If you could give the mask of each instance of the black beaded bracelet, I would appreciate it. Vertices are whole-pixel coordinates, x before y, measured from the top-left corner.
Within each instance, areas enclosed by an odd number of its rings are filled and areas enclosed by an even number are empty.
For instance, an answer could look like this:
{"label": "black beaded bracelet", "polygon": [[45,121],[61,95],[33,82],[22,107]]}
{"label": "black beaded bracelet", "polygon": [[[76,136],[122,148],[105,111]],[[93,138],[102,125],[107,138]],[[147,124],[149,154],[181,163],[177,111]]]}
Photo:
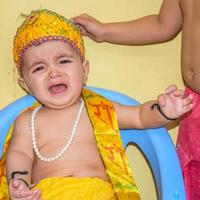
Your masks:
{"label": "black beaded bracelet", "polygon": [[[11,173],[11,179],[14,179],[16,174],[25,175],[29,174],[28,173],[28,171],[15,171]],[[21,178],[16,178],[24,182],[29,189],[31,189],[28,183],[28,182]]]}
{"label": "black beaded bracelet", "polygon": [[28,171],[13,171],[11,174],[11,179],[14,179],[16,174],[25,175],[29,174],[28,173]]}
{"label": "black beaded bracelet", "polygon": [[159,111],[162,116],[168,120],[177,120],[177,118],[170,118],[165,115],[162,111],[160,105],[158,103],[154,103],[151,107],[152,111],[154,108],[155,107],[156,107],[158,111]]}

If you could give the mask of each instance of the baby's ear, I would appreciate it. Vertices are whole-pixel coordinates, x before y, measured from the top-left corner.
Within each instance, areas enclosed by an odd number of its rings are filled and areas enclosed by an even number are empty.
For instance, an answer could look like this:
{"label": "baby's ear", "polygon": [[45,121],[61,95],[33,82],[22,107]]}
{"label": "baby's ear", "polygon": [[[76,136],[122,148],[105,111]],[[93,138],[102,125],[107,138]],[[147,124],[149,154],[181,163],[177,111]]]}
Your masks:
{"label": "baby's ear", "polygon": [[30,92],[29,88],[28,88],[26,83],[23,77],[19,77],[18,79],[18,83],[22,88],[24,90],[28,93],[30,93]]}
{"label": "baby's ear", "polygon": [[89,72],[89,62],[90,61],[86,60],[83,62],[83,66],[84,80],[84,86],[86,84]]}

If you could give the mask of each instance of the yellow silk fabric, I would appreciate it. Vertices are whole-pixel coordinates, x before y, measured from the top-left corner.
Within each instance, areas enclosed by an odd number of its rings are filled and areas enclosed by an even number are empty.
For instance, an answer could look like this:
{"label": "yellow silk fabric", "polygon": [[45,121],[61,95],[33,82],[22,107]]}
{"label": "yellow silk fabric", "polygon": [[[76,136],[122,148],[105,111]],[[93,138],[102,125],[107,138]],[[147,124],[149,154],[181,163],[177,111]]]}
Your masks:
{"label": "yellow silk fabric", "polygon": [[112,103],[103,97],[89,90],[85,89],[83,91],[83,95],[85,102],[86,107],[92,124],[97,145],[99,151],[103,160],[104,164],[106,168],[107,175],[108,175],[113,185],[113,187],[119,200],[140,200],[139,192],[136,185],[132,175],[130,167],[128,165],[128,161],[126,157],[124,148],[121,140],[118,126],[117,121],[117,117]]}
{"label": "yellow silk fabric", "polygon": [[42,192],[42,199],[45,200],[116,200],[115,196],[114,198],[114,193],[111,185],[107,182],[97,178],[89,178],[61,177],[53,177],[45,179],[44,179],[38,183],[35,187],[36,188],[41,190]]}

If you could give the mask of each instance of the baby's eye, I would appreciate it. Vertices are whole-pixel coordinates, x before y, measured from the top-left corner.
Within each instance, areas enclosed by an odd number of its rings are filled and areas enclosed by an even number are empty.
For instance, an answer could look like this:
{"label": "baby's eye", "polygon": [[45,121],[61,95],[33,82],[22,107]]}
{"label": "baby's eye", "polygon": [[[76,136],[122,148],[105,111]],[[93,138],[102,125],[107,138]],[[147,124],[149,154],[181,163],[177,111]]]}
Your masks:
{"label": "baby's eye", "polygon": [[43,66],[40,66],[36,67],[33,71],[34,74],[35,72],[43,70],[45,68]]}
{"label": "baby's eye", "polygon": [[66,59],[62,60],[61,59],[60,64],[72,63],[71,62],[73,61]]}

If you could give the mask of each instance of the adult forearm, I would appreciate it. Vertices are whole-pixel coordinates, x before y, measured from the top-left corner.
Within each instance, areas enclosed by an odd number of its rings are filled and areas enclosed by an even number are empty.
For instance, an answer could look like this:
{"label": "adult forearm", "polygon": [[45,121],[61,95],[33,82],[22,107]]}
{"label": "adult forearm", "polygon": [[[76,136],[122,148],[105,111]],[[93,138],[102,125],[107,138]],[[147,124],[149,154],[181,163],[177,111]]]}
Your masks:
{"label": "adult forearm", "polygon": [[168,22],[161,22],[158,15],[148,15],[150,16],[143,17],[139,19],[126,22],[107,23],[103,25],[105,26],[104,31],[102,31],[102,41],[107,42],[115,43],[116,44],[138,45],[149,44],[157,43],[167,41],[175,37],[179,31],[180,28],[176,28],[176,30],[171,30],[170,25],[165,24]]}

